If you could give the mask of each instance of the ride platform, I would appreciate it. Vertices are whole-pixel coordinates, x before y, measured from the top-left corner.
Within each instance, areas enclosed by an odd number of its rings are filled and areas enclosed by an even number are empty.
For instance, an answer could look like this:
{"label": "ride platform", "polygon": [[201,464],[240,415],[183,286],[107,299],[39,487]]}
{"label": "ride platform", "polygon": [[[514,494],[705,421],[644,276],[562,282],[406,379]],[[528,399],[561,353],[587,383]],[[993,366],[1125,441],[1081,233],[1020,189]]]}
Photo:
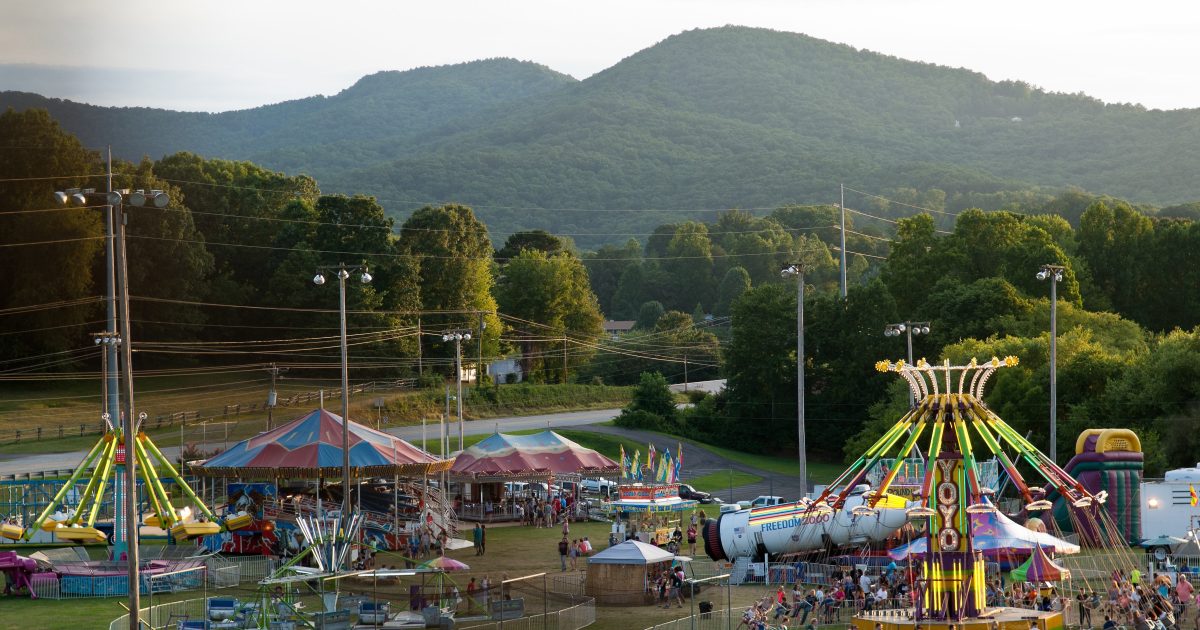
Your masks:
{"label": "ride platform", "polygon": [[856,615],[851,619],[855,630],[875,630],[877,624],[882,624],[883,630],[1031,630],[1035,622],[1038,630],[1064,630],[1065,626],[1062,612],[1045,612],[1020,608],[1002,607],[987,608],[980,616],[955,621],[951,620],[942,621],[931,619],[915,620],[913,608],[887,610]]}

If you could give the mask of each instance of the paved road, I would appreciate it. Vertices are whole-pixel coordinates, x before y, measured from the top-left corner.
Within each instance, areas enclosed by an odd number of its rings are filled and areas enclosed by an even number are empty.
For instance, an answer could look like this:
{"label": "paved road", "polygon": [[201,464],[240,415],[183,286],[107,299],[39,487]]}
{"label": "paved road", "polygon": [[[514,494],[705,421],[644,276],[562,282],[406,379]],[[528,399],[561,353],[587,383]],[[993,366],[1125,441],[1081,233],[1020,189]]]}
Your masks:
{"label": "paved road", "polygon": [[[464,423],[462,429],[463,435],[490,434],[497,431],[515,431],[546,428],[570,428],[602,423],[612,420],[621,412],[620,408],[528,416],[507,417],[469,421]],[[419,446],[422,438],[423,429],[420,425],[406,426],[387,428],[387,432]],[[450,438],[451,448],[456,450],[459,433],[459,426],[457,422],[448,423],[446,430]],[[436,442],[440,431],[440,424],[431,422],[425,426],[424,432],[429,441]]]}
{"label": "paved road", "polygon": [[[659,434],[599,425],[612,419],[619,413],[619,409],[596,410],[498,418],[465,422],[463,429],[463,435],[489,434],[495,431],[515,431],[543,428],[572,428],[622,436],[647,444],[654,443],[657,448],[668,447],[674,449],[678,439]],[[745,472],[764,478],[757,483],[722,491],[718,495],[724,500],[748,500],[762,494],[775,494],[793,501],[800,494],[797,475],[782,475],[730,460],[692,443],[683,441],[684,469],[689,477],[730,470]],[[26,455],[14,454],[0,455],[0,476],[34,471],[66,470],[77,466],[87,451],[70,452]],[[391,428],[387,432],[419,445],[422,437],[422,427],[417,425]],[[724,380],[689,383],[689,389],[702,389],[713,392],[724,386]],[[425,428],[428,440],[436,440],[440,429],[438,424],[430,423]],[[457,446],[458,424],[451,423],[447,427],[452,446]],[[178,456],[178,447],[168,446],[161,449],[169,459]],[[221,442],[205,446],[209,448],[221,447]]]}

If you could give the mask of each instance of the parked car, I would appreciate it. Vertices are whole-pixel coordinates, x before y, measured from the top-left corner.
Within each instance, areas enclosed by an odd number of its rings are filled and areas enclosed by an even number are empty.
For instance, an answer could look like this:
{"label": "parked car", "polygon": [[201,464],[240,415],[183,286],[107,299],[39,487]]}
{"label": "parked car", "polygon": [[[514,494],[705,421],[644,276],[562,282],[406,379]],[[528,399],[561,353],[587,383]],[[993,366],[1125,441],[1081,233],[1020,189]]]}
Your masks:
{"label": "parked car", "polygon": [[779,505],[786,501],[780,496],[768,495],[761,495],[750,501],[739,501],[738,504],[742,509],[774,506]]}
{"label": "parked car", "polygon": [[684,499],[695,500],[703,504],[708,504],[713,502],[713,499],[710,493],[695,490],[693,487],[687,484],[679,484],[679,496]]}
{"label": "parked car", "polygon": [[611,480],[600,478],[583,478],[580,483],[582,490],[587,493],[606,495],[610,495],[616,491],[617,484]]}
{"label": "parked car", "polygon": [[735,503],[721,503],[719,509],[719,513],[723,514],[730,512],[735,512],[742,509],[739,504]]}

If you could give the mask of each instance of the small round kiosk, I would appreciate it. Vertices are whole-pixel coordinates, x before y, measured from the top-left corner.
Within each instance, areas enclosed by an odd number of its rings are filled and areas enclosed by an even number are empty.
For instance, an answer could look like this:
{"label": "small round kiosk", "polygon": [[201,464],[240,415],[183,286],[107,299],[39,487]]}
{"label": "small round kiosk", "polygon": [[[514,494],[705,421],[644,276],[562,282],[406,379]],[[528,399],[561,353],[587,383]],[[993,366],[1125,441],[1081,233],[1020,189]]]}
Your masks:
{"label": "small round kiosk", "polygon": [[635,540],[629,540],[601,551],[588,559],[585,593],[596,600],[597,605],[623,606],[646,605],[655,603],[654,582],[661,572],[670,568],[675,560],[675,555],[661,548]]}

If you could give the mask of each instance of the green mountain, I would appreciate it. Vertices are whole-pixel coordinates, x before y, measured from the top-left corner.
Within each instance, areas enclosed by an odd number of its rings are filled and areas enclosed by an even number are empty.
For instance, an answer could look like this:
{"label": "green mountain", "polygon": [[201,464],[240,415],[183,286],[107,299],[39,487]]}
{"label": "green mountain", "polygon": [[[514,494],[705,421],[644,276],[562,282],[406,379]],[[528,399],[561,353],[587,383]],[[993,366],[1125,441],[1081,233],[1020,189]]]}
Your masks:
{"label": "green mountain", "polygon": [[1194,175],[1200,165],[1200,110],[1149,111],[1140,106],[1108,104],[1086,96],[1048,93],[1020,82],[993,82],[977,72],[909,61],[790,33],[739,27],[685,31],[580,82],[532,64],[500,60],[369,76],[340,94],[215,115],[136,109],[109,109],[0,93],[0,106],[44,106],[87,143],[101,144],[118,137],[123,154],[159,154],[184,149],[219,157],[254,160],[272,168],[313,174],[325,190],[375,194],[391,212],[402,215],[425,202],[456,201],[473,205],[500,238],[512,230],[538,227],[576,235],[581,244],[619,240],[676,217],[713,216],[698,209],[774,207],[786,203],[835,202],[839,183],[871,191],[938,188],[951,195],[1044,187],[1056,190],[1072,186],[1152,204],[1180,203],[1200,198]]}

